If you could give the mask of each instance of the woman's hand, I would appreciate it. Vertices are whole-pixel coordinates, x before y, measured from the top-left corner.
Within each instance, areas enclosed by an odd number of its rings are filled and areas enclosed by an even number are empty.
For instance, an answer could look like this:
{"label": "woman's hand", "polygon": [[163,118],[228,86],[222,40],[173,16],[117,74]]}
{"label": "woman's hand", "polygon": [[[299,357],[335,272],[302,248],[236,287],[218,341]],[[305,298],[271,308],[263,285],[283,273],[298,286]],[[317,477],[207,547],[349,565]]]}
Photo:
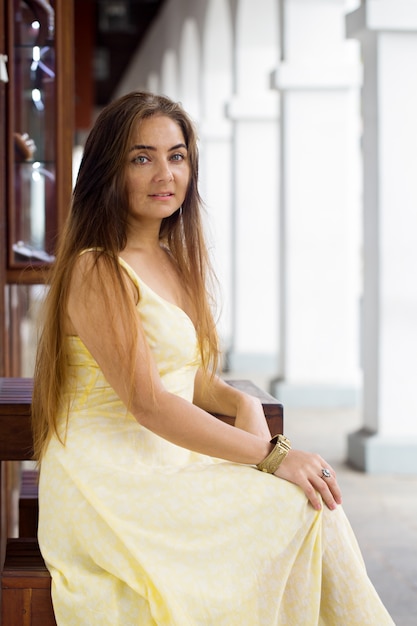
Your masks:
{"label": "woman's hand", "polygon": [[253,396],[242,394],[237,404],[235,420],[235,427],[236,427],[256,435],[269,441],[271,437],[261,402],[259,399]]}
{"label": "woman's hand", "polygon": [[[315,510],[321,510],[321,501],[318,493],[320,494],[328,508],[332,510],[336,508],[342,502],[341,491],[336,479],[336,475],[333,469],[321,456],[299,450],[291,449],[275,473],[276,476],[287,480],[301,487]],[[322,469],[327,469],[331,475],[330,477],[323,476]]]}

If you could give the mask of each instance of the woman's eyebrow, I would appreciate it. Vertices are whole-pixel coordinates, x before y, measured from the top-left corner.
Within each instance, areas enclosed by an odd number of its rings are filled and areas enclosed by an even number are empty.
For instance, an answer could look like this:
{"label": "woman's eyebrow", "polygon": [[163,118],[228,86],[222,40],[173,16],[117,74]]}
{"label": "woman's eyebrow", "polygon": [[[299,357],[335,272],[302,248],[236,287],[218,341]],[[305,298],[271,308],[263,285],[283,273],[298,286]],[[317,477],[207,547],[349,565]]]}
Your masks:
{"label": "woman's eyebrow", "polygon": [[[155,151],[157,148],[153,146],[142,144],[136,144],[128,151],[131,152],[137,150],[150,150]],[[182,148],[187,149],[187,147],[184,143],[180,143],[168,149],[168,152]]]}

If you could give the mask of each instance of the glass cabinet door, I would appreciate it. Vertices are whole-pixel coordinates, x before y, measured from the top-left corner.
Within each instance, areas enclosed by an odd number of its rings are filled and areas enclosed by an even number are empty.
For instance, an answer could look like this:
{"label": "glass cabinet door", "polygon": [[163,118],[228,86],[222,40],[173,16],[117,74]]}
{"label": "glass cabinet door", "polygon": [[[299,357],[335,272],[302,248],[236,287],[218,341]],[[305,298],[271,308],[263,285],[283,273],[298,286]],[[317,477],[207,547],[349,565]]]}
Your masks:
{"label": "glass cabinet door", "polygon": [[0,92],[0,335],[0,370],[3,376],[28,376],[33,366],[33,349],[37,335],[33,316],[38,301],[46,289],[43,285],[54,257],[56,243],[69,209],[72,187],[72,166],[74,107],[74,0],[0,0],[0,53],[2,57]]}
{"label": "glass cabinet door", "polygon": [[14,165],[9,167],[8,268],[17,268],[29,265],[41,265],[52,262],[57,229],[56,190],[56,93],[55,0],[13,0],[13,11],[9,16],[10,81],[9,123],[10,153],[9,163]]}

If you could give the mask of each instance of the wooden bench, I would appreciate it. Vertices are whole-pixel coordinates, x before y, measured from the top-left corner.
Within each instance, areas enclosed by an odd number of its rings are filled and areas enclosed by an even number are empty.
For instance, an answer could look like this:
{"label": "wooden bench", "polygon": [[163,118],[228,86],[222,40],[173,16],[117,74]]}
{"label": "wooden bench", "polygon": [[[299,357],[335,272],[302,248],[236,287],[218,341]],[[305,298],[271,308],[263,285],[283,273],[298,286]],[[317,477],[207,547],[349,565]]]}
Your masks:
{"label": "wooden bench", "polygon": [[[4,511],[8,495],[2,480],[1,505],[2,540],[1,544],[1,604],[2,626],[56,626],[51,599],[51,579],[42,557],[36,537],[38,510],[36,477],[33,470],[22,472],[19,509],[19,538],[8,538],[5,534],[6,515]],[[32,378],[0,378],[0,478],[4,478],[2,474],[3,466],[6,462],[31,460],[33,456],[33,446],[31,428],[31,412]],[[283,432],[283,406],[274,398],[249,381],[228,381],[228,383],[255,396],[261,400],[270,431],[273,435]],[[216,414],[215,416],[232,425],[234,419]]]}
{"label": "wooden bench", "polygon": [[31,424],[32,379],[0,378],[0,475],[2,479],[1,505],[2,537],[1,553],[2,563],[1,588],[1,604],[2,626],[56,626],[51,599],[51,580],[41,555],[36,537],[12,539],[8,538],[4,526],[7,522],[6,510],[9,498],[4,484],[5,464],[11,461],[19,461],[30,460],[33,455]]}

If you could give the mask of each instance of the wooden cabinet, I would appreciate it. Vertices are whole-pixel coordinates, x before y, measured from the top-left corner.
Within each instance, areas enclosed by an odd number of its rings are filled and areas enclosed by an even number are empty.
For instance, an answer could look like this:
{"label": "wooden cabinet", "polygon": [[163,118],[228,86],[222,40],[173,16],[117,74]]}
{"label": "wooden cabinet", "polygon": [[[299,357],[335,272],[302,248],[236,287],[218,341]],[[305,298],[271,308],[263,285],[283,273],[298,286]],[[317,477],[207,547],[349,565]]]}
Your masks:
{"label": "wooden cabinet", "polygon": [[0,0],[0,57],[3,61],[3,72],[0,79],[0,112],[1,116],[0,145],[0,244],[1,250],[0,291],[1,322],[3,327],[0,370],[3,375],[22,375],[22,321],[31,305],[31,285],[42,284],[54,255],[57,238],[69,207],[72,184],[73,117],[74,113],[73,0]]}
{"label": "wooden cabinet", "polygon": [[72,134],[73,117],[72,2],[67,0],[9,0],[6,4],[6,33],[9,79],[6,104],[7,211],[7,275],[9,283],[37,282],[37,270],[49,263],[54,252],[56,237],[67,211],[71,189]]}

